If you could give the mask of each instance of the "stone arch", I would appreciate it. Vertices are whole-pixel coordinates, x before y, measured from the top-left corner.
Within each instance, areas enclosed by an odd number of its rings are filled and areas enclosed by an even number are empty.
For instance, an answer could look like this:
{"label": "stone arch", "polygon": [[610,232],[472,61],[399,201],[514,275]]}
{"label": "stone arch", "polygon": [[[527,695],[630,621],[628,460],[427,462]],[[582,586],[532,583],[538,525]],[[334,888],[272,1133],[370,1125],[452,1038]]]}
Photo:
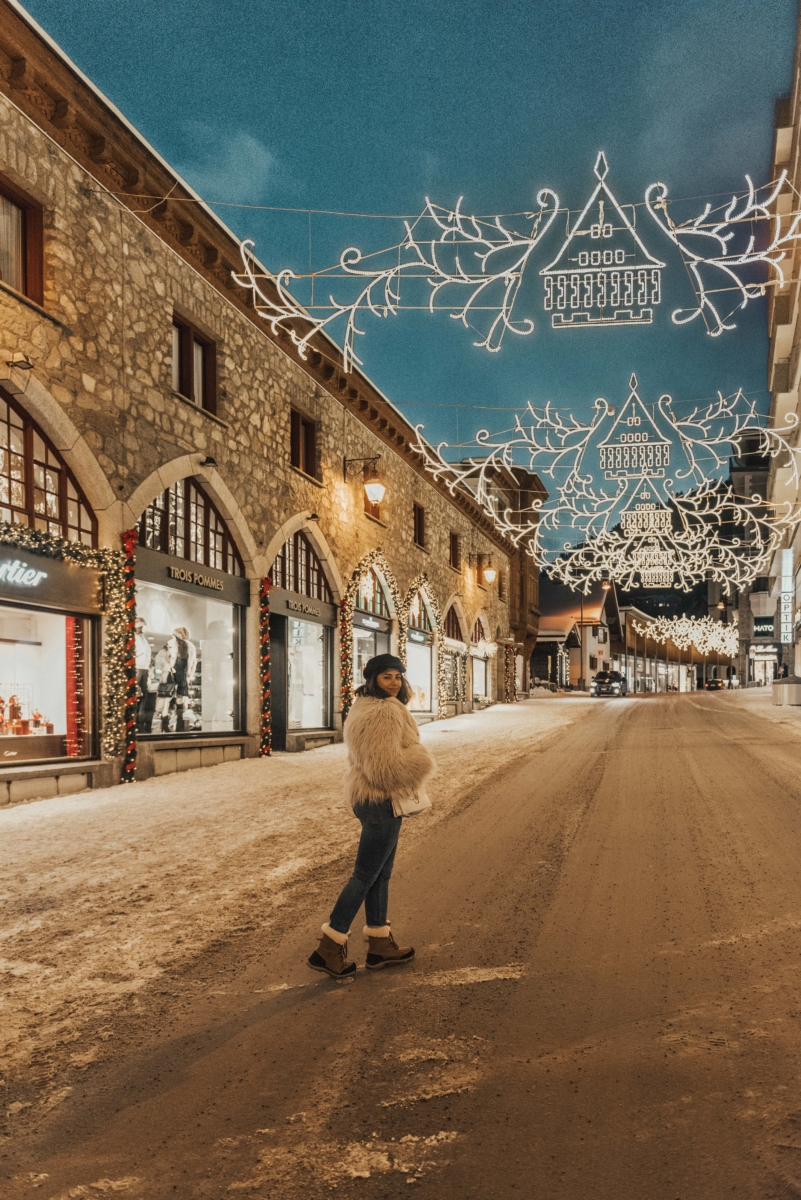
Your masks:
{"label": "stone arch", "polygon": [[123,502],[116,498],[106,474],[83,436],[66,413],[63,407],[31,371],[23,372],[3,365],[0,369],[0,384],[26,412],[52,443],[77,481],[98,522],[98,546],[119,549],[119,535],[126,526]]}
{"label": "stone arch", "polygon": [[133,525],[155,497],[181,479],[192,477],[199,479],[232,530],[244,564],[246,578],[260,577],[263,556],[259,551],[246,519],[232,493],[216,468],[198,465],[197,456],[187,454],[174,459],[155,470],[138,486],[125,505],[128,525]]}
{"label": "stone arch", "polygon": [[283,544],[297,532],[302,531],[307,535],[322,565],[336,605],[342,604],[345,588],[331,548],[312,512],[305,511],[292,516],[276,531],[262,555],[264,566],[263,574],[267,574],[271,568],[275,558]]}

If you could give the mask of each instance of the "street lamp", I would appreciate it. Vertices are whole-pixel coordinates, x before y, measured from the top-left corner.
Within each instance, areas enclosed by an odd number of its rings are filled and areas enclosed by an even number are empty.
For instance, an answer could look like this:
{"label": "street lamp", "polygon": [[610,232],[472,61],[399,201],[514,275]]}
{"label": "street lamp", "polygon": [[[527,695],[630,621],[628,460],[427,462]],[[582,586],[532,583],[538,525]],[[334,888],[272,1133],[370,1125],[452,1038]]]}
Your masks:
{"label": "street lamp", "polygon": [[380,505],[386,492],[386,488],[376,465],[382,456],[378,455],[373,457],[357,458],[344,458],[343,463],[343,477],[347,481],[348,477],[358,474],[359,467],[362,468],[365,494],[371,505]]}
{"label": "street lamp", "polygon": [[487,564],[483,568],[482,573],[484,581],[491,584],[495,581],[497,574],[497,569],[492,564],[492,559],[490,555]]}

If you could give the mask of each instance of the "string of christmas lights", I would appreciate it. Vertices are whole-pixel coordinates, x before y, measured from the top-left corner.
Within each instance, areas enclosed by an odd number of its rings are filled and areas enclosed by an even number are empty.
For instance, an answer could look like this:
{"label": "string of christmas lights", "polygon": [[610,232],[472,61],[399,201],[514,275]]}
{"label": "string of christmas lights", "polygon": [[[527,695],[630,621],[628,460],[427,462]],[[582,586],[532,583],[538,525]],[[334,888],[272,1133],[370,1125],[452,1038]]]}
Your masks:
{"label": "string of christmas lights", "polygon": [[734,657],[739,651],[739,628],[737,623],[726,623],[715,620],[708,616],[700,618],[683,616],[679,617],[659,617],[647,626],[637,622],[632,622],[633,627],[638,634],[648,637],[661,644],[671,641],[680,650],[695,649],[704,656],[714,653],[719,653],[727,657]]}
{"label": "string of christmas lights", "polygon": [[260,756],[270,756],[272,751],[271,704],[270,609],[269,594],[273,584],[268,576],[261,580],[260,593],[259,627],[260,631],[260,674],[261,694],[260,717]]}
{"label": "string of christmas lights", "polygon": [[126,620],[124,669],[126,680],[124,708],[125,751],[120,782],[134,782],[137,757],[137,717],[139,701],[137,682],[135,636],[136,609],[135,550],[138,538],[137,531],[132,529],[121,534],[124,555],[123,574]]}

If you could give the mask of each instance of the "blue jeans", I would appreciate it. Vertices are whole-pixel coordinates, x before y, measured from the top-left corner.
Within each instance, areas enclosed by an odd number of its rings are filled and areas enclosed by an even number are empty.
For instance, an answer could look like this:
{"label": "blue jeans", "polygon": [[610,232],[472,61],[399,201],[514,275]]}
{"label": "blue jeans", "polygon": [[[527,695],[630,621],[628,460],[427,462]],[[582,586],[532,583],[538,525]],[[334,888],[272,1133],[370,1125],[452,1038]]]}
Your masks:
{"label": "blue jeans", "polygon": [[366,923],[370,927],[384,926],[387,922],[389,881],[391,877],[402,819],[393,815],[391,799],[379,802],[361,803],[354,806],[354,813],[363,826],[353,873],[343,889],[329,917],[329,925],[339,933],[347,934],[360,907],[364,902]]}

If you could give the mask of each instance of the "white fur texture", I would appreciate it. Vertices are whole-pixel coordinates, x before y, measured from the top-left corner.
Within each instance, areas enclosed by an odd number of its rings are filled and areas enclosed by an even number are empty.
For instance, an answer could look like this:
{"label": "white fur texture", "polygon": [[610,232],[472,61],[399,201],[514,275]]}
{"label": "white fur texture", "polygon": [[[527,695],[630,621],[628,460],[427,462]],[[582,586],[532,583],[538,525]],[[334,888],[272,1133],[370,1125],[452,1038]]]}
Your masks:
{"label": "white fur texture", "polygon": [[395,698],[381,699],[365,696],[357,696],[344,725],[344,740],[348,751],[349,767],[344,780],[345,793],[351,805],[365,801],[379,801],[393,797],[393,793],[418,787],[434,772],[435,765],[430,753],[420,742],[417,723],[403,704]]}
{"label": "white fur texture", "polygon": [[344,945],[348,942],[349,933],[343,934],[333,929],[327,922],[322,925],[322,932],[339,945]]}
{"label": "white fur texture", "polygon": [[379,927],[374,927],[364,926],[363,933],[366,938],[387,938],[390,934],[390,924]]}

